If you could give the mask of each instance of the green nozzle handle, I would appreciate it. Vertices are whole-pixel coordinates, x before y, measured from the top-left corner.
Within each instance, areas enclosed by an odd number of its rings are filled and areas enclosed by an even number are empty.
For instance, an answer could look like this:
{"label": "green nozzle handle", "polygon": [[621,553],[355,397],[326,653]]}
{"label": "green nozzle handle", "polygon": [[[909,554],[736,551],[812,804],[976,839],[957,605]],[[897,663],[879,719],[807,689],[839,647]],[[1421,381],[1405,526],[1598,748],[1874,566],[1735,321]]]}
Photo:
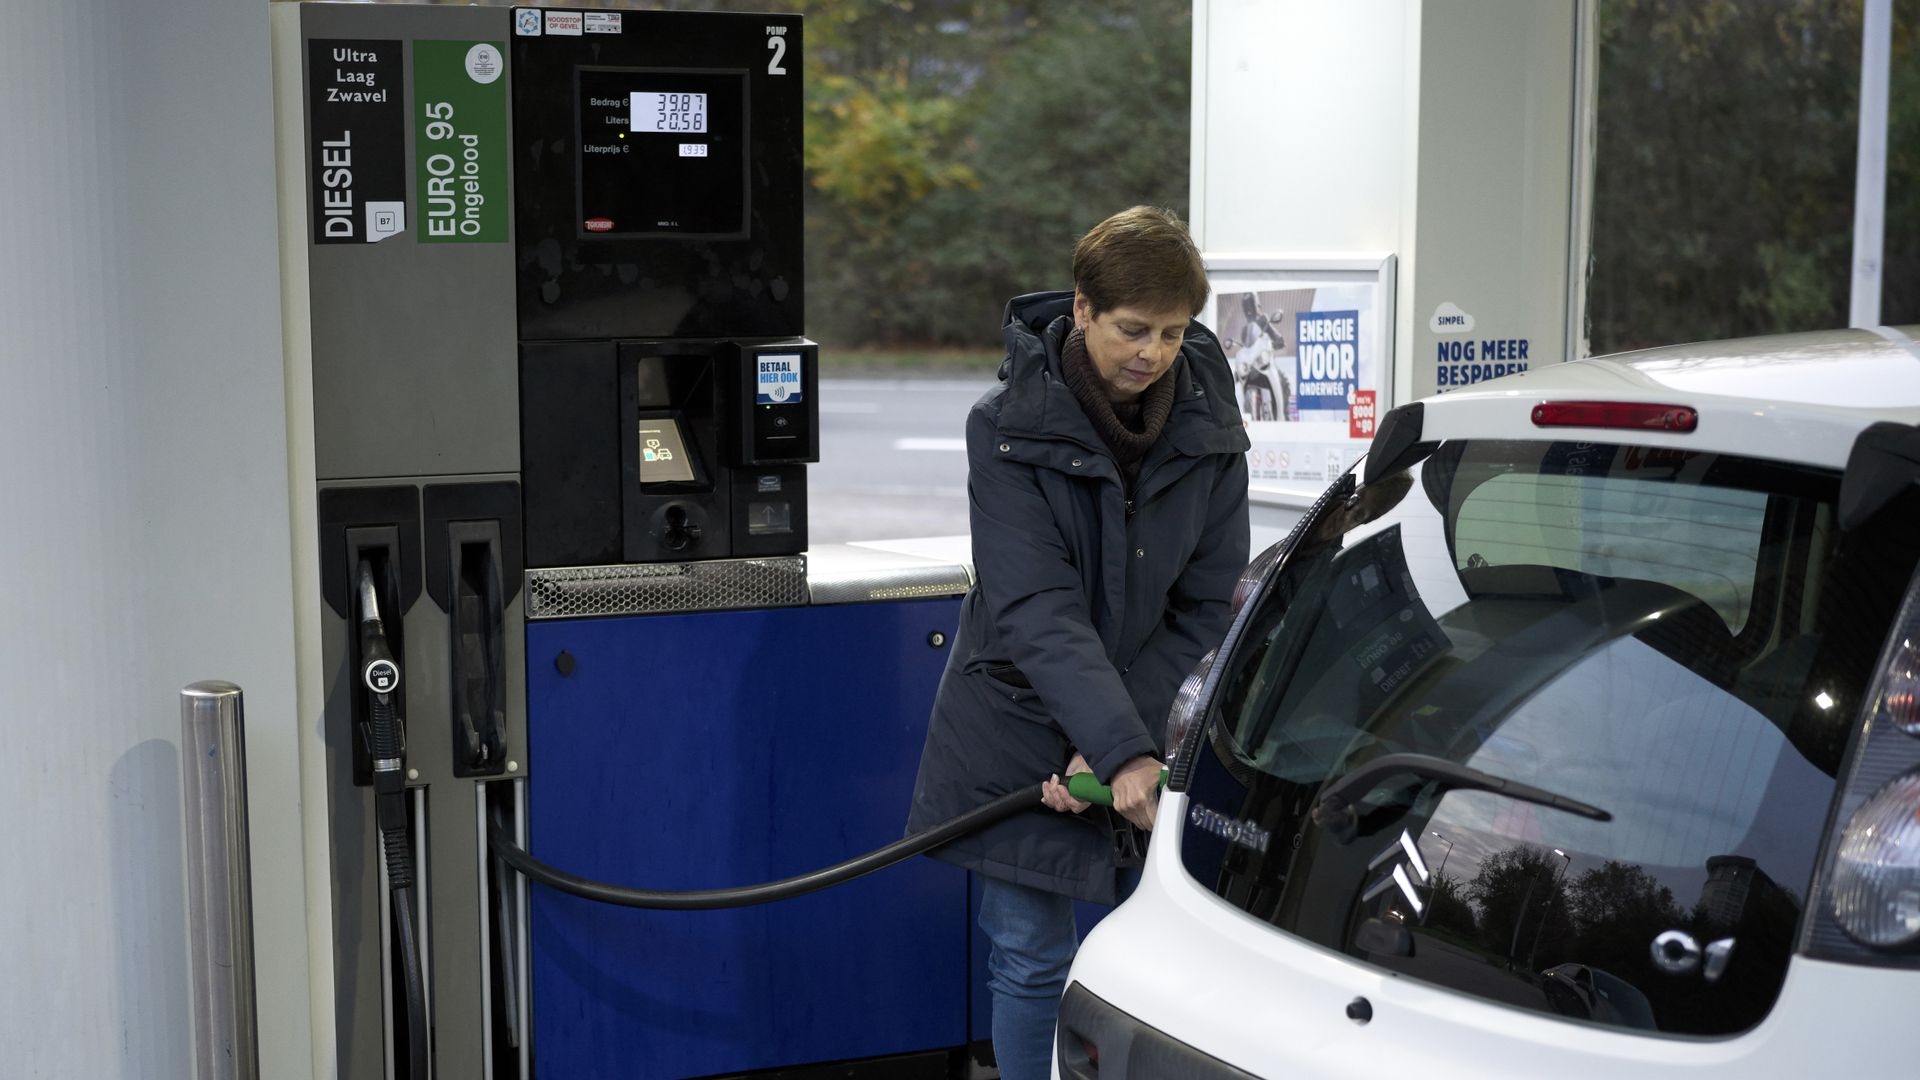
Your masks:
{"label": "green nozzle handle", "polygon": [[[1110,807],[1113,803],[1113,796],[1111,788],[1098,782],[1096,775],[1090,772],[1072,774],[1067,781],[1068,794],[1081,801]],[[1164,786],[1168,776],[1168,769],[1162,768],[1159,777],[1159,784]]]}

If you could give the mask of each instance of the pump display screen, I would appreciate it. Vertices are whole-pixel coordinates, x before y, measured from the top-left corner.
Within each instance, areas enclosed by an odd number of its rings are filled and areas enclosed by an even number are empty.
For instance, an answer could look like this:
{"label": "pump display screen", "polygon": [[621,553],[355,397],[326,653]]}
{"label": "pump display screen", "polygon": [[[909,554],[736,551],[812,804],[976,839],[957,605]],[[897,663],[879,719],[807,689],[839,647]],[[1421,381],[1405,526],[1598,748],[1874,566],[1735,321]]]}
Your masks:
{"label": "pump display screen", "polygon": [[631,131],[639,133],[706,134],[708,95],[703,93],[678,93],[636,92],[631,94],[630,113]]}
{"label": "pump display screen", "polygon": [[739,71],[589,68],[577,69],[579,144],[580,235],[678,234],[718,238],[746,235],[748,227],[748,147],[746,135],[746,72]]}
{"label": "pump display screen", "polygon": [[678,420],[670,417],[643,419],[639,421],[638,440],[640,458],[639,475],[641,484],[671,482],[692,482],[695,477]]}

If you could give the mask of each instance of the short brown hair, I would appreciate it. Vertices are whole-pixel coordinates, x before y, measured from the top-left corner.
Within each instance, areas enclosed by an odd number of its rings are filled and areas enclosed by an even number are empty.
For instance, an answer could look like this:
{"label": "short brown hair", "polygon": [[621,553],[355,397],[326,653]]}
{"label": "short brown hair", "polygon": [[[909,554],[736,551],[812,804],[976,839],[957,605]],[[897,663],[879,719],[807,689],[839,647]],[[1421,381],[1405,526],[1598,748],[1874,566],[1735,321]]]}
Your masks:
{"label": "short brown hair", "polygon": [[1089,300],[1095,314],[1123,306],[1165,309],[1181,306],[1196,316],[1210,294],[1205,265],[1183,222],[1172,210],[1137,205],[1107,218],[1079,239],[1073,254],[1073,272],[1076,288]]}

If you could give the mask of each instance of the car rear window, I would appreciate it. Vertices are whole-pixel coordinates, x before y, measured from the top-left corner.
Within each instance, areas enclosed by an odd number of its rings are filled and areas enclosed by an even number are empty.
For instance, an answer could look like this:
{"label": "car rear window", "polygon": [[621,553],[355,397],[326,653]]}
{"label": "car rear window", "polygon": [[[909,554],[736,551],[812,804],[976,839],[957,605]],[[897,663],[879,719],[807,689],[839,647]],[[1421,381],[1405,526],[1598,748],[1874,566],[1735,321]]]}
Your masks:
{"label": "car rear window", "polygon": [[1707,488],[1628,476],[1508,474],[1493,477],[1473,488],[1452,516],[1459,570],[1486,564],[1544,565],[1611,578],[1660,581],[1677,587],[1709,604],[1731,631],[1739,632],[1745,625],[1757,572],[1769,497],[1763,492]]}
{"label": "car rear window", "polygon": [[[1488,1000],[1635,1031],[1718,1036],[1746,1030],[1766,1015],[1783,981],[1853,719],[1898,597],[1915,565],[1913,536],[1844,534],[1835,523],[1835,473],[1731,456],[1573,442],[1453,441],[1416,466],[1369,484],[1305,535],[1252,609],[1218,685],[1207,739],[1193,761],[1182,859],[1199,882],[1274,927],[1381,967]],[[1352,793],[1352,815],[1314,819],[1323,787],[1389,753],[1420,763]],[[1606,820],[1472,786],[1439,766],[1525,784],[1605,812]]]}

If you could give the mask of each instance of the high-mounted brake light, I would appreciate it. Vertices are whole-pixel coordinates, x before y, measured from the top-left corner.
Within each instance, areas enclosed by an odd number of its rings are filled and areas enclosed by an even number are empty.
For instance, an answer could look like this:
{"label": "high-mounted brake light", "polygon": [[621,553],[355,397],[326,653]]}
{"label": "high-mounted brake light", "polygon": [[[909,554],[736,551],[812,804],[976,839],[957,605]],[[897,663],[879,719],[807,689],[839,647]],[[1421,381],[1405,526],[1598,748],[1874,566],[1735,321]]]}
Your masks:
{"label": "high-mounted brake light", "polygon": [[1539,403],[1532,409],[1532,421],[1538,427],[1586,427],[1686,433],[1697,429],[1698,411],[1688,406],[1620,402],[1564,401]]}

